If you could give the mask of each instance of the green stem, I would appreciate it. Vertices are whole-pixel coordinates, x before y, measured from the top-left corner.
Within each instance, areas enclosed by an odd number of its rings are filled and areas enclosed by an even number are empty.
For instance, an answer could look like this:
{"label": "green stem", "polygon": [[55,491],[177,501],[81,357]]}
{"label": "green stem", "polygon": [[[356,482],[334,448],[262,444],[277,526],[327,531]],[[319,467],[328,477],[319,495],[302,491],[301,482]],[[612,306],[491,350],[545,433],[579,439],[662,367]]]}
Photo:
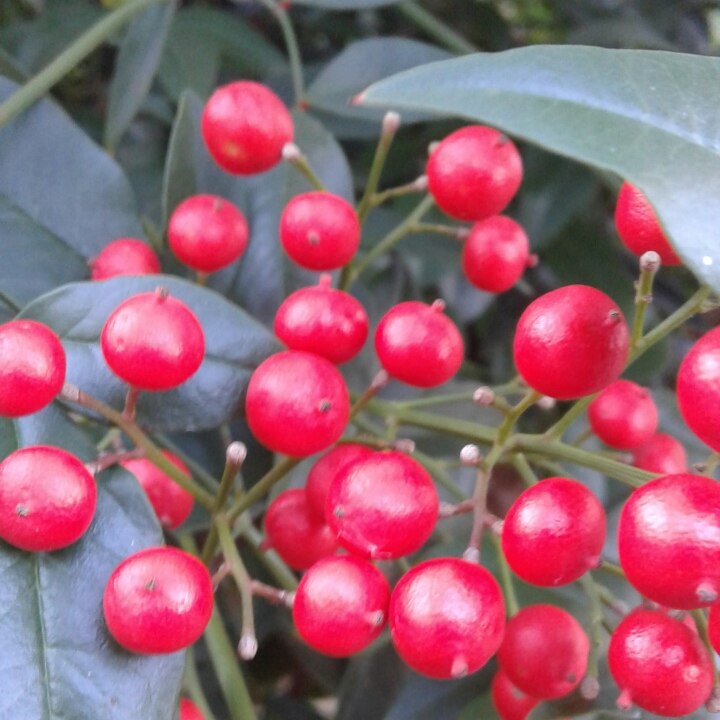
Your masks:
{"label": "green stem", "polygon": [[504,451],[501,443],[495,443],[489,454],[478,463],[476,482],[473,494],[473,521],[470,538],[464,556],[468,560],[479,563],[482,537],[487,504],[487,492],[493,467]]}
{"label": "green stem", "polygon": [[95,24],[68,47],[54,60],[0,105],[0,129],[40,99],[71,71],[104,42],[116,33],[136,15],[152,5],[165,0],[130,0]]}
{"label": "green stem", "polygon": [[528,487],[538,483],[539,481],[537,477],[524,454],[520,453],[516,453],[512,459],[512,464],[518,472],[525,483]]}
{"label": "green stem", "polygon": [[423,192],[427,190],[427,180],[426,176],[419,176],[421,177],[412,182],[403,185],[390,188],[379,192],[375,192],[370,198],[369,203],[371,208],[379,206],[390,199],[415,193]]}
{"label": "green stem", "polygon": [[559,439],[575,420],[582,414],[597,395],[597,393],[577,401],[557,422],[546,431],[545,437],[549,439]]}
{"label": "green stem", "polygon": [[635,297],[635,310],[630,341],[630,349],[633,350],[638,344],[643,334],[644,319],[646,310],[652,299],[652,287],[657,267],[653,270],[642,269],[642,260],[641,263],[641,270]]}
{"label": "green stem", "polygon": [[416,223],[409,231],[414,234],[419,233],[433,233],[451,237],[451,238],[459,241],[464,240],[467,235],[467,229],[459,226],[454,226],[437,223]]}
{"label": "green stem", "polygon": [[[696,626],[698,634],[705,645],[711,658],[714,658],[715,652],[709,637],[707,617],[702,609],[698,609],[690,611]],[[716,688],[718,684],[718,669],[715,662],[713,662],[713,684]]]}
{"label": "green stem", "polygon": [[499,427],[497,431],[497,443],[504,444],[509,436],[516,422],[525,411],[536,402],[544,396],[534,390],[530,389],[520,401],[507,412],[505,419]]}
{"label": "green stem", "polygon": [[627,579],[623,570],[620,566],[605,560],[603,560],[601,566],[602,570],[625,580]]}
{"label": "green stem", "polygon": [[189,647],[186,653],[185,670],[183,678],[183,686],[185,691],[193,702],[200,710],[205,720],[215,720],[215,717],[211,710],[204,693],[198,673],[194,653],[194,647]]}
{"label": "green stem", "polygon": [[501,539],[493,533],[489,533],[496,552],[498,563],[500,583],[504,593],[508,618],[514,616],[519,611],[519,606],[510,569],[502,549]]}
{"label": "green stem", "polygon": [[593,429],[589,427],[579,435],[571,444],[572,446],[576,447],[580,447],[587,440],[594,435]]}
{"label": "green stem", "polygon": [[297,155],[295,154],[296,150],[296,145],[292,149],[292,156],[285,159],[293,166],[305,177],[316,190],[321,191],[325,190],[323,183],[313,169],[307,157],[297,147]]}
{"label": "green stem", "polygon": [[444,469],[437,460],[415,449],[411,456],[420,463],[432,475],[436,482],[452,496],[456,500],[461,501],[467,498],[466,493],[460,488],[455,483],[450,476]]}
{"label": "green stem", "polygon": [[177,445],[171,441],[163,434],[154,434],[152,440],[162,448],[167,450],[177,457],[191,470],[193,477],[197,478],[204,485],[205,489],[214,495],[218,492],[220,485],[219,481]]}
{"label": "green stem", "polygon": [[[600,649],[602,645],[602,632],[604,617],[602,603],[599,592],[590,572],[587,572],[578,580],[589,602],[590,610],[590,636],[591,644],[587,666],[586,677],[594,679],[595,691],[593,697],[597,696],[598,661]],[[587,680],[584,685],[587,686]]]}
{"label": "green stem", "polygon": [[293,591],[297,589],[298,582],[292,571],[280,558],[274,550],[261,550],[262,535],[244,516],[239,519],[240,526],[239,531],[240,536],[247,542],[256,554],[260,561],[273,576],[280,586],[287,591]]}
{"label": "green stem", "polygon": [[432,38],[452,51],[461,54],[468,54],[478,52],[478,48],[450,27],[423,8],[411,0],[407,0],[396,7],[399,11],[423,30]]}

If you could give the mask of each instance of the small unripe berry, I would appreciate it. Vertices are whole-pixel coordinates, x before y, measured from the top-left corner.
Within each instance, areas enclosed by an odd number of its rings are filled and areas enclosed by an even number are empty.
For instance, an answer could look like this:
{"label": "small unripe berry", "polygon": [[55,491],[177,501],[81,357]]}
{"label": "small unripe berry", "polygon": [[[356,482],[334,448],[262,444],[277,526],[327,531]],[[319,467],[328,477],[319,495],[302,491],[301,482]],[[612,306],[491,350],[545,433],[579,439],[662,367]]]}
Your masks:
{"label": "small unripe berry", "polygon": [[17,417],[37,412],[49,404],[61,390],[65,380],[66,368],[66,358],[64,349],[57,335],[45,325],[31,320],[15,320],[0,326],[0,416],[9,417]]}
{"label": "small unripe berry", "polygon": [[501,667],[492,678],[490,691],[492,702],[501,720],[524,720],[533,708],[540,703],[540,699],[527,695],[513,685],[504,671]]}
{"label": "small unripe berry", "polygon": [[248,81],[238,81],[218,88],[209,99],[204,109],[201,120],[201,133],[212,158],[226,171],[234,174],[247,175],[263,172],[270,169],[280,161],[283,146],[293,140],[293,123],[291,115],[280,99],[268,88],[256,82]]}
{"label": "small unripe berry", "polygon": [[158,274],[162,271],[159,260],[153,249],[146,243],[140,240],[132,238],[120,238],[110,243],[100,252],[98,256],[89,261],[92,281],[100,281],[119,276],[130,276],[154,274]]}
{"label": "small unripe berry", "polygon": [[430,192],[438,206],[449,215],[459,220],[476,221],[495,215],[504,209],[519,189],[522,179],[522,161],[517,149],[511,140],[496,130],[485,126],[473,125],[461,129],[449,135],[432,149],[426,168]]}
{"label": "small unripe berry", "polygon": [[629,348],[629,335],[626,322],[618,306],[604,293],[592,287],[572,284],[550,292],[533,301],[523,313],[518,323],[514,343],[514,356],[517,370],[528,385],[538,392],[559,400],[575,399],[598,392],[618,378],[625,366]]}
{"label": "small unripe berry", "polygon": [[197,706],[190,700],[186,698],[182,698],[180,702],[180,711],[179,720],[205,720],[205,717]]}
{"label": "small unripe berry", "polygon": [[633,449],[633,466],[648,472],[664,475],[683,473],[688,472],[687,454],[683,445],[674,438],[664,433],[656,433],[645,443]]}

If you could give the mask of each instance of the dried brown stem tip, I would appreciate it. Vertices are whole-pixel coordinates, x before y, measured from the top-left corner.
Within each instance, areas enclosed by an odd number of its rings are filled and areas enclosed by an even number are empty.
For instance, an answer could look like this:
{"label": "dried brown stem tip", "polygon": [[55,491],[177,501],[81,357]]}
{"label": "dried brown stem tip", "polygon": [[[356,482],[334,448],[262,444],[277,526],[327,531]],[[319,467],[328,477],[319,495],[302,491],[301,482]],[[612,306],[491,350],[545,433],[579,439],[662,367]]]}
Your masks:
{"label": "dried brown stem tip", "polygon": [[284,145],[282,149],[282,159],[288,162],[292,163],[296,163],[302,158],[302,154],[299,148],[295,143],[289,142]]}
{"label": "dried brown stem tip", "polygon": [[482,456],[477,445],[469,444],[462,448],[460,455],[460,460],[463,465],[468,466],[477,466],[481,460]]}
{"label": "dried brown stem tip", "polygon": [[227,463],[238,467],[242,465],[247,456],[247,447],[242,442],[234,441],[227,446],[226,453],[226,461]]}
{"label": "dried brown stem tip", "polygon": [[548,396],[544,396],[536,402],[537,407],[543,410],[549,410],[553,409],[556,405],[556,400]]}
{"label": "dried brown stem tip", "polygon": [[580,696],[587,700],[591,700],[596,699],[599,693],[600,687],[597,677],[587,676],[581,681],[579,689]]}
{"label": "dried brown stem tip", "polygon": [[384,117],[382,123],[382,133],[394,135],[400,127],[401,121],[401,117],[399,113],[394,111],[388,111]]}
{"label": "dried brown stem tip", "polygon": [[661,259],[658,253],[654,251],[646,251],[640,258],[639,266],[642,272],[652,273],[653,274],[657,272],[661,265]]}
{"label": "dried brown stem tip", "polygon": [[413,183],[414,188],[419,192],[422,192],[428,189],[428,179],[427,175],[423,174],[416,179]]}
{"label": "dried brown stem tip", "polygon": [[473,402],[479,406],[484,407],[491,406],[495,400],[496,396],[493,390],[487,386],[480,386],[473,394]]}
{"label": "dried brown stem tip", "polygon": [[238,653],[243,660],[250,660],[254,658],[258,649],[258,643],[254,634],[245,634],[241,636],[238,648]]}

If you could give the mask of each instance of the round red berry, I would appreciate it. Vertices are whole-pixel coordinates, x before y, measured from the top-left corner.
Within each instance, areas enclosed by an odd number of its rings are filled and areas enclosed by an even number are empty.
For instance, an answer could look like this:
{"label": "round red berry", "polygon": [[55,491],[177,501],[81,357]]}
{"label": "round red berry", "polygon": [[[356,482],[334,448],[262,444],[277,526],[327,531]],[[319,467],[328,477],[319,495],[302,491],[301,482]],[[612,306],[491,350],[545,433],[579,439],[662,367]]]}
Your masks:
{"label": "round red berry", "polygon": [[100,252],[98,256],[89,261],[91,272],[91,280],[96,281],[104,280],[119,276],[132,276],[154,274],[159,274],[161,270],[160,262],[154,250],[146,243],[140,240],[132,238],[120,238],[110,243]]}
{"label": "round red berry", "polygon": [[132,386],[144,390],[161,391],[176,387],[191,377],[199,368],[204,357],[205,341],[202,328],[196,316],[184,303],[168,295],[164,289],[159,289],[155,292],[148,292],[135,295],[122,302],[109,316],[101,332],[101,347],[104,358],[113,373]]}
{"label": "round red berry", "polygon": [[327,452],[316,461],[308,473],[305,489],[310,509],[318,519],[325,523],[325,510],[328,492],[335,475],[348,465],[360,459],[371,455],[373,451],[368,446],[352,443],[343,443]]}
{"label": "round red berry", "polygon": [[656,433],[645,443],[633,449],[633,465],[638,468],[649,472],[664,475],[683,473],[688,472],[687,454],[683,445],[674,438],[666,434]]}
{"label": "round red berry", "polygon": [[393,377],[410,385],[427,388],[440,385],[453,377],[462,363],[464,352],[462,336],[453,322],[443,313],[444,303],[437,301],[430,306],[420,302],[408,301],[396,305],[387,312],[378,325],[375,335],[375,349],[383,368]]}
{"label": "round red berry", "polygon": [[673,474],[654,479],[633,491],[621,511],[618,528],[618,547],[620,562],[630,583],[645,597],[668,607],[679,609],[695,609],[716,603],[720,589],[720,483],[704,476],[685,474]]}
{"label": "round red berry", "polygon": [[623,709],[629,709],[632,702],[652,714],[668,717],[679,717],[688,715],[701,707],[709,697],[713,684],[713,661],[698,635],[681,622],[661,612],[639,608],[626,616],[612,634],[608,650],[608,662],[611,673],[622,692],[617,704]]}
{"label": "round red berry", "polygon": [[247,222],[242,212],[232,203],[222,198],[211,195],[196,195],[188,198],[175,208],[170,218],[167,232],[169,245],[174,253],[183,264],[197,271],[204,273],[215,272],[238,260],[247,247],[249,232]]}
{"label": "round red berry", "polygon": [[587,636],[577,620],[564,610],[553,605],[538,604],[524,607],[508,621],[504,639],[498,653],[498,661],[512,683],[523,692],[538,698],[550,699],[564,696],[579,685],[586,671],[590,645]]}
{"label": "round red berry", "polygon": [[574,581],[599,564],[606,534],[606,519],[603,506],[591,491],[581,483],[564,477],[551,477],[526,489],[510,508],[502,527],[502,548],[508,563],[513,571],[523,580],[531,584],[547,587],[563,585]]}
{"label": "round red berry", "polygon": [[637,447],[650,440],[656,432],[658,423],[658,411],[649,391],[630,381],[624,380],[617,380],[604,389],[592,402],[588,408],[588,417],[592,431],[606,444],[615,449],[628,449]]}
{"label": "round red berry", "polygon": [[349,555],[324,558],[311,567],[300,581],[293,604],[293,619],[301,638],[314,649],[324,654],[335,657],[345,657],[361,651],[379,636],[386,622],[390,595],[389,585],[383,574],[368,561]]}
{"label": "round red berry", "polygon": [[486,292],[499,293],[509,290],[519,280],[528,264],[530,256],[528,239],[523,229],[518,223],[506,216],[496,215],[474,224],[464,244],[462,256],[462,268],[469,282],[476,287]]}
{"label": "round red berry", "polygon": [[274,549],[286,564],[295,570],[304,570],[309,568],[321,559],[335,554],[339,547],[336,535],[324,522],[317,519],[310,509],[304,488],[286,490],[279,494],[268,507],[265,517],[265,531],[267,539],[263,547]]}
{"label": "round red berry", "polygon": [[389,624],[393,643],[401,658],[414,670],[429,677],[440,679],[458,678],[477,671],[494,655],[501,643],[505,626],[505,607],[501,591],[493,576],[482,566],[454,558],[445,557],[429,560],[416,565],[401,578],[391,595]]}
{"label": "round red berry", "polygon": [[368,335],[368,317],[361,303],[347,293],[330,287],[331,275],[323,275],[318,286],[300,289],[288,296],[277,311],[274,323],[275,335],[291,349],[309,352],[325,358],[334,364],[340,364],[349,361],[362,350]]}
{"label": "round red berry", "polygon": [[716,653],[720,653],[720,605],[717,604],[710,607],[708,613],[708,635],[711,644]]}
{"label": "round red berry", "polygon": [[260,442],[272,451],[296,457],[303,457],[326,449],[339,439],[346,427],[349,415],[349,396],[344,380],[335,366],[323,358],[301,351],[287,351],[273,355],[260,364],[251,377],[246,394],[246,416],[251,432]]}
{"label": "round red berry", "polygon": [[35,552],[46,552],[61,549],[75,542],[86,532],[92,521],[96,507],[97,491],[94,479],[79,459],[61,448],[37,445],[24,448],[11,453],[0,464],[0,538],[20,549]]}
{"label": "round red berry", "polygon": [[326,518],[342,546],[356,554],[375,559],[395,559],[416,552],[432,534],[438,519],[439,503],[433,479],[417,461],[397,451],[375,452],[343,467],[335,475],[328,492],[326,503]]}
{"label": "round red berry", "polygon": [[[135,476],[146,494],[161,524],[168,529],[173,530],[180,526],[189,516],[193,507],[194,499],[191,493],[184,489],[155,465],[145,458],[138,458],[124,461],[120,464]],[[162,451],[163,455],[187,476],[191,478],[191,472],[181,460],[167,451]]]}
{"label": "round red berry", "polygon": [[430,191],[437,205],[447,214],[459,220],[476,221],[495,215],[504,209],[519,189],[523,173],[521,157],[512,141],[495,129],[478,125],[462,128],[443,139],[431,153],[426,170]]}
{"label": "round red berry", "polygon": [[504,671],[501,667],[493,677],[490,688],[491,700],[501,720],[524,720],[533,708],[539,703],[540,699],[525,694],[513,685]]}
{"label": "round red berry", "polygon": [[66,366],[66,358],[63,346],[55,333],[43,324],[29,320],[15,320],[0,326],[0,416],[17,417],[37,412],[49,404],[61,390],[65,380]]}
{"label": "round red berry", "polygon": [[676,389],[679,408],[684,420],[697,437],[716,451],[720,451],[720,328],[715,328],[707,333],[692,347],[683,360],[678,371]]}
{"label": "round red berry", "polygon": [[528,385],[539,393],[560,400],[576,399],[600,391],[618,378],[625,366],[629,348],[629,335],[627,325],[619,308],[606,294],[592,287],[572,284],[550,292],[533,301],[523,313],[518,323],[514,343],[514,356],[517,370]]}
{"label": "round red berry", "polygon": [[682,260],[673,249],[658,220],[652,207],[642,192],[630,183],[624,182],[619,193],[615,213],[615,220],[618,233],[624,245],[636,255],[640,256],[649,251],[654,251],[659,254],[663,265],[682,265]]}
{"label": "round red berry", "polygon": [[223,169],[233,174],[246,175],[263,172],[275,166],[281,159],[283,146],[293,140],[293,123],[291,115],[280,99],[268,88],[256,82],[248,81],[237,81],[219,88],[212,95],[205,106],[201,120],[201,133],[211,156]]}
{"label": "round red berry", "polygon": [[103,610],[108,629],[119,644],[129,651],[141,654],[164,654],[184,649],[199,639],[209,622],[213,608],[213,591],[211,578],[205,566],[196,558],[181,550],[170,547],[155,547],[139,551],[122,561],[109,578],[103,597]]}
{"label": "round red berry", "polygon": [[190,700],[186,698],[182,698],[180,702],[179,716],[179,720],[205,720],[205,717],[198,707]]}
{"label": "round red berry", "polygon": [[359,246],[360,238],[360,225],[354,208],[344,199],[331,193],[322,191],[313,191],[296,196],[289,201],[282,213],[279,232],[281,244],[288,255],[294,262],[304,268],[317,271],[334,270],[347,264],[354,256]]}

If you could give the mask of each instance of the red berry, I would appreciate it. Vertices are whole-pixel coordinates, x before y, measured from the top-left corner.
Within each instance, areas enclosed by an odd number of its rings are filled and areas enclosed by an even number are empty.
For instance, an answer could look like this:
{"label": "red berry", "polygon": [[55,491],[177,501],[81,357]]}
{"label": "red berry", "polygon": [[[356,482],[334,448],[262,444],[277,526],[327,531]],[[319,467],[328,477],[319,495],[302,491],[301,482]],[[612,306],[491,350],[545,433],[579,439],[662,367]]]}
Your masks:
{"label": "red berry", "polygon": [[513,142],[495,129],[478,125],[462,128],[443,139],[431,153],[426,169],[430,192],[438,206],[447,214],[459,220],[476,221],[495,215],[504,209],[519,189],[522,179],[522,160]]}
{"label": "red berry", "polygon": [[336,535],[325,522],[317,519],[311,511],[303,488],[288,490],[279,494],[268,507],[265,517],[266,547],[274,549],[283,560],[294,570],[304,570],[309,568],[321,559],[335,554],[339,547]]}
{"label": "red berry", "polygon": [[213,591],[211,578],[205,566],[196,558],[181,550],[170,547],[154,547],[137,552],[121,562],[109,578],[103,597],[103,609],[108,628],[117,642],[129,651],[142,654],[161,654],[175,652],[191,645],[201,636],[210,619],[213,608]]}
{"label": "red berry", "polygon": [[688,471],[686,450],[677,440],[668,435],[661,433],[656,433],[652,438],[642,445],[633,449],[633,466],[653,473],[665,475],[684,473]]}
{"label": "red berry", "polygon": [[246,175],[264,172],[280,162],[283,145],[293,140],[293,123],[291,115],[280,99],[266,87],[253,81],[238,81],[218,88],[209,99],[204,109],[201,120],[201,133],[211,156],[223,169],[233,174]]}
{"label": "red berry", "polygon": [[181,262],[194,270],[205,273],[212,273],[236,261],[246,249],[249,234],[248,225],[244,215],[233,203],[213,195],[196,195],[186,199],[175,209],[169,221],[167,233],[170,247]]}
{"label": "red berry", "polygon": [[370,456],[373,452],[368,446],[350,443],[343,443],[327,452],[315,462],[308,474],[305,489],[310,509],[318,519],[325,523],[325,507],[330,486],[336,474],[356,460]]}
{"label": "red berry", "polygon": [[191,377],[199,368],[204,357],[205,343],[203,331],[196,316],[184,303],[167,295],[166,291],[159,289],[155,291],[137,294],[122,302],[108,317],[101,334],[101,347],[104,358],[113,373],[132,386],[144,390],[161,391],[176,387]]}
{"label": "red berry", "polygon": [[350,555],[343,555],[323,559],[311,567],[300,581],[293,604],[293,618],[299,634],[306,643],[319,652],[335,657],[345,657],[361,651],[379,636],[386,622],[390,593],[387,581],[381,572],[367,561]]}
{"label": "red berry", "polygon": [[606,295],[597,289],[582,285],[570,285],[550,292],[533,301],[523,313],[518,323],[514,343],[514,354],[517,370],[530,387],[542,394],[560,400],[576,399],[599,391],[618,378],[624,368],[628,356],[629,336],[627,325],[619,307]]}
{"label": "red berry", "polygon": [[682,265],[682,260],[674,251],[658,220],[652,207],[642,192],[628,182],[624,182],[619,193],[615,213],[615,220],[618,233],[624,245],[638,257],[649,251],[654,251],[659,254],[663,265]]}
{"label": "red berry", "polygon": [[439,502],[433,480],[424,468],[413,459],[397,451],[373,453],[344,466],[336,473],[328,492],[326,504],[326,519],[343,547],[362,556],[378,559],[395,559],[417,551],[431,535],[438,520]]}
{"label": "red berry", "polygon": [[462,336],[453,322],[443,313],[444,303],[437,301],[430,306],[420,302],[408,301],[396,305],[387,312],[378,325],[375,335],[375,348],[383,368],[393,377],[410,385],[427,388],[440,385],[453,377],[462,363],[464,352]]}
{"label": "red berry", "polygon": [[578,686],[586,672],[590,645],[587,636],[577,620],[561,608],[552,605],[538,604],[524,607],[508,621],[504,639],[498,653],[498,661],[512,683],[523,692],[538,698],[550,699],[564,696]]}
{"label": "red berry", "polygon": [[506,216],[496,215],[474,224],[464,245],[462,256],[462,268],[469,282],[479,289],[489,292],[500,293],[510,289],[519,280],[528,264],[529,258],[529,244],[527,236],[520,225]]}
{"label": "red berry", "polygon": [[319,286],[300,289],[290,295],[281,305],[275,317],[274,328],[276,336],[292,350],[301,350],[321,356],[335,364],[347,362],[358,354],[363,347],[368,335],[368,317],[361,303],[347,293],[330,287],[331,275],[322,275]]}
{"label": "red berry", "polygon": [[656,432],[658,423],[658,411],[649,391],[630,381],[624,380],[617,380],[604,389],[592,402],[588,408],[588,417],[592,430],[601,440],[612,448],[621,449],[635,448],[650,440]]}
{"label": "red berry", "polygon": [[623,709],[628,709],[633,702],[650,713],[667,717],[686,716],[700,708],[709,697],[713,684],[713,661],[699,637],[681,622],[661,612],[639,608],[626,616],[612,634],[608,650],[608,662],[611,673],[622,692],[617,704]]}
{"label": "red berry", "polygon": [[502,525],[502,548],[511,569],[523,580],[531,584],[547,587],[563,585],[574,581],[599,563],[606,535],[606,520],[603,506],[588,488],[575,480],[554,476],[524,490],[509,511]]}
{"label": "red berry", "polygon": [[344,199],[328,192],[314,191],[299,195],[291,199],[285,207],[281,217],[279,231],[281,244],[290,258],[303,268],[319,271],[334,270],[347,264],[354,256],[359,246],[360,238],[360,225],[354,208]]}
{"label": "red berry", "polygon": [[92,522],[96,505],[97,491],[94,479],[79,459],[60,448],[37,445],[24,448],[11,453],[0,464],[0,538],[20,549],[35,552],[55,551],[76,542],[86,531]]}
{"label": "red berry", "polygon": [[429,560],[416,565],[401,578],[391,596],[389,621],[392,640],[401,658],[414,670],[429,677],[440,679],[458,678],[477,671],[494,655],[501,643],[505,626],[505,608],[501,591],[493,576],[484,567],[455,558],[446,557]]}
{"label": "red berry", "polygon": [[513,685],[504,671],[500,668],[495,675],[491,683],[490,693],[493,704],[501,720],[524,720],[534,707],[541,701],[524,693]]}
{"label": "red berry", "polygon": [[[180,526],[189,516],[192,510],[194,502],[193,496],[147,459],[141,458],[127,460],[121,463],[123,467],[134,475],[145,492],[155,512],[163,527],[173,530]],[[163,455],[186,475],[191,478],[191,472],[181,460],[167,451],[162,451]]]}
{"label": "red berry", "polygon": [[679,408],[684,420],[697,437],[716,451],[720,450],[720,328],[715,328],[706,334],[692,347],[683,360],[678,371],[676,389]]}
{"label": "red berry", "polygon": [[720,591],[720,483],[704,476],[685,474],[675,474],[653,479],[634,491],[626,502],[620,515],[618,530],[618,547],[620,562],[630,583],[644,596],[658,603],[677,609],[694,609],[714,604]]}
{"label": "red berry", "polygon": [[186,698],[182,698],[180,702],[180,709],[179,720],[205,720],[205,717],[197,706],[190,700]]}
{"label": "red berry", "polygon": [[716,653],[720,653],[720,605],[717,604],[710,607],[708,613],[708,635],[711,644]]}
{"label": "red berry", "polygon": [[110,243],[101,251],[97,257],[89,261],[91,272],[91,280],[96,281],[104,280],[119,276],[124,276],[157,274],[161,272],[160,262],[154,250],[146,243],[140,240],[132,238],[120,238]]}
{"label": "red berry", "polygon": [[287,351],[273,355],[260,364],[251,377],[246,394],[246,411],[247,421],[254,436],[270,450],[296,457],[303,457],[326,449],[339,439],[346,427],[349,415],[349,395],[344,381],[338,370],[327,360],[303,351]]}
{"label": "red berry", "polygon": [[0,326],[0,416],[17,417],[37,412],[49,404],[61,390],[65,380],[66,360],[64,349],[57,335],[43,324],[29,320],[15,320]]}

